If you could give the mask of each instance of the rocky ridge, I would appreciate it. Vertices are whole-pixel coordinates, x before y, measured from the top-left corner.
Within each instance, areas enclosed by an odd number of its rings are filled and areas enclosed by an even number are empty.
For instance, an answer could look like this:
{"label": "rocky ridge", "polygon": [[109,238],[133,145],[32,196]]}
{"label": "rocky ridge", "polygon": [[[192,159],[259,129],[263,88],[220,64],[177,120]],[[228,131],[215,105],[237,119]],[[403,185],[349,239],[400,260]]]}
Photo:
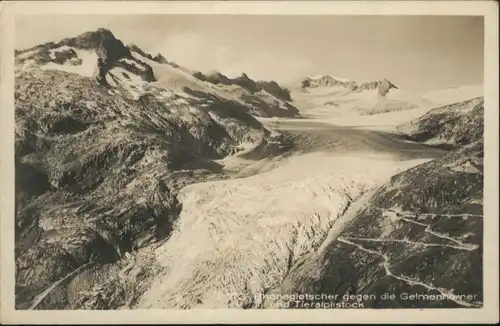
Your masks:
{"label": "rocky ridge", "polygon": [[[241,90],[238,95],[240,100],[247,105],[261,107],[267,107],[266,111],[271,113],[266,116],[290,117],[299,116],[297,108],[291,104],[292,100],[290,90],[280,86],[276,81],[255,81],[243,73],[239,76],[235,78],[230,78],[218,72],[208,74],[204,74],[200,72],[194,72],[193,76],[202,81],[215,85],[231,87],[238,86]],[[235,90],[230,88],[224,88],[233,94]],[[257,114],[263,116],[267,115]]]}
{"label": "rocky ridge", "polygon": [[209,82],[213,84],[233,85],[237,85],[248,90],[249,92],[254,93],[259,91],[264,90],[282,100],[290,102],[292,100],[289,89],[280,86],[277,82],[273,81],[258,81],[256,82],[250,78],[245,73],[235,78],[230,78],[224,75],[219,72],[214,73],[205,75],[201,72],[197,72],[192,75],[201,80]]}
{"label": "rocky ridge", "polygon": [[398,89],[398,87],[388,80],[384,78],[385,79],[360,83],[356,83],[355,81],[337,78],[330,75],[324,75],[319,77],[308,77],[301,81],[302,88],[306,89],[328,87],[338,87],[347,89],[351,91],[362,92],[368,90],[377,90],[379,95],[384,96],[392,89]]}

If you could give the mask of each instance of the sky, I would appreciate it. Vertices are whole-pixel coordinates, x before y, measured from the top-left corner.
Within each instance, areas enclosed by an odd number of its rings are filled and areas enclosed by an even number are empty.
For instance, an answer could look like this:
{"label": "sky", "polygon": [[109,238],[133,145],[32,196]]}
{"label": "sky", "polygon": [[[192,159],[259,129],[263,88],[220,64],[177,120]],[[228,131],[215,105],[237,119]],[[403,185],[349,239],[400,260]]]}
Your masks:
{"label": "sky", "polygon": [[281,84],[299,83],[305,76],[329,74],[359,82],[387,78],[400,88],[423,90],[439,89],[472,84],[483,84],[484,56],[484,18],[474,16],[300,16],[256,15],[37,15],[17,17],[15,26],[16,48],[22,49],[50,41],[56,41],[102,27],[110,29],[114,35],[126,44],[135,43],[144,50],[153,54],[160,52],[168,59],[188,68],[204,72],[219,71],[230,76],[236,76],[244,72],[254,79],[275,80]]}

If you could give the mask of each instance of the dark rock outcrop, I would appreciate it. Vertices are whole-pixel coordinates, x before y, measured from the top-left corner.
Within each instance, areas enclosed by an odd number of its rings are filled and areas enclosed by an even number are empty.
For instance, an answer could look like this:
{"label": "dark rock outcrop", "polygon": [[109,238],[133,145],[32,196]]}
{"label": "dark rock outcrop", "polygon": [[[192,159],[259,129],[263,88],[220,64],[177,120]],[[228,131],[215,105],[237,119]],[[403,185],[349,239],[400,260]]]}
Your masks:
{"label": "dark rock outcrop", "polygon": [[252,93],[256,92],[258,90],[257,88],[257,84],[244,73],[242,73],[242,75],[232,79],[232,83],[246,89]]}
{"label": "dark rock outcrop", "polygon": [[116,38],[111,31],[100,27],[98,30],[84,33],[76,37],[63,39],[54,47],[59,47],[65,45],[79,49],[94,50],[107,66],[113,65],[119,58],[130,57],[130,51],[123,43],[123,42]]}
{"label": "dark rock outcrop", "polygon": [[152,60],[162,64],[168,64],[169,62],[167,60],[162,54],[158,53],[152,58]]}
{"label": "dark rock outcrop", "polygon": [[103,58],[98,58],[97,64],[98,72],[97,80],[99,84],[104,85],[106,84],[106,75],[109,69],[109,68],[102,59]]}
{"label": "dark rock outcrop", "polygon": [[38,196],[50,190],[51,186],[49,180],[48,175],[39,169],[34,166],[30,164],[23,163],[16,159],[15,170],[15,180],[16,188],[19,192],[34,196]]}
{"label": "dark rock outcrop", "polygon": [[161,53],[157,53],[154,57],[151,54],[144,51],[141,48],[134,44],[131,44],[126,47],[128,47],[130,51],[132,51],[136,52],[142,56],[158,63],[163,64],[170,64],[170,63]]}
{"label": "dark rock outcrop", "polygon": [[130,51],[133,51],[138,53],[144,57],[149,58],[147,59],[153,60],[153,58],[151,54],[147,53],[141,49],[141,48],[134,44],[129,44],[128,47]]}
{"label": "dark rock outcrop", "polygon": [[273,95],[277,98],[286,101],[292,101],[290,90],[286,88],[281,87],[277,82],[273,81],[258,81],[257,84],[257,88],[260,90],[264,90]]}
{"label": "dark rock outcrop", "polygon": [[228,85],[232,85],[233,83],[231,79],[224,75],[218,72],[213,73],[209,74],[206,75],[201,72],[194,72],[193,76],[198,79],[204,81],[214,84],[219,85],[217,84]]}
{"label": "dark rock outcrop", "polygon": [[68,50],[59,51],[55,51],[54,54],[55,57],[54,62],[58,64],[63,64],[68,60],[73,58],[77,58],[77,56],[76,52],[72,49],[68,49]]}
{"label": "dark rock outcrop", "polygon": [[128,61],[118,61],[114,66],[123,68],[133,74],[140,76],[144,81],[148,82],[152,82],[156,81],[155,75],[151,66],[140,60],[134,58],[130,59],[133,63],[129,63]]}
{"label": "dark rock outcrop", "polygon": [[361,92],[367,90],[371,90],[375,89],[377,90],[379,95],[384,96],[391,90],[389,89],[395,89],[399,88],[397,87],[388,80],[386,79],[382,79],[384,80],[377,81],[373,81],[360,84],[356,89],[357,91]]}

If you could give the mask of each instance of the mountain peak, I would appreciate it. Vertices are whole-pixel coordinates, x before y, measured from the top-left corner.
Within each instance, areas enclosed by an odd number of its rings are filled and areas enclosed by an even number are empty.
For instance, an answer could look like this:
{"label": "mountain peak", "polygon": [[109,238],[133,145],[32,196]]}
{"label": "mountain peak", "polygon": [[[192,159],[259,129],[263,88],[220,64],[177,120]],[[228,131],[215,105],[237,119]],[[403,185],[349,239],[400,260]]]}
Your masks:
{"label": "mountain peak", "polygon": [[104,28],[100,27],[102,28],[98,28],[95,32],[96,33],[104,35],[109,35],[114,37],[113,33],[108,29]]}
{"label": "mountain peak", "polygon": [[384,96],[392,89],[397,89],[399,88],[392,83],[392,82],[385,78],[382,79],[366,82],[357,85],[357,91],[374,90],[376,89],[380,95]]}
{"label": "mountain peak", "polygon": [[352,80],[333,76],[329,74],[325,75],[311,76],[305,78],[302,82],[302,88],[324,88],[333,87],[349,89],[349,90],[354,91],[362,92],[363,91],[377,89],[380,95],[384,96],[388,93],[390,89],[395,89],[399,88],[392,83],[392,82],[385,78],[378,80],[370,81],[366,82],[358,83]]}
{"label": "mountain peak", "polygon": [[74,47],[80,49],[95,50],[97,54],[103,61],[111,63],[122,57],[126,57],[130,56],[130,50],[118,39],[114,35],[110,30],[104,28],[100,28],[95,31],[91,31],[83,33],[73,38],[67,38],[62,40],[58,45],[60,46],[64,45]]}
{"label": "mountain peak", "polygon": [[97,30],[84,32],[72,38],[77,39],[78,39],[82,41],[84,40],[88,40],[88,41],[92,40],[96,42],[107,39],[116,39],[116,38],[112,32],[108,29],[104,28],[98,28]]}
{"label": "mountain peak", "polygon": [[329,75],[310,76],[305,78],[302,82],[302,87],[305,88],[329,87],[340,87],[347,88],[353,90],[356,88],[356,84],[354,81],[343,78],[336,77]]}
{"label": "mountain peak", "polygon": [[58,42],[49,42],[32,47],[32,48],[16,51],[16,55],[18,55],[29,52],[36,52],[37,60],[36,60],[38,64],[43,64],[51,61],[50,52],[60,48],[70,48],[74,50],[93,50],[101,60],[107,64],[111,64],[121,58],[130,56],[130,50],[118,39],[114,35],[109,29],[103,28],[99,28],[96,30],[83,33],[74,37],[66,38]]}

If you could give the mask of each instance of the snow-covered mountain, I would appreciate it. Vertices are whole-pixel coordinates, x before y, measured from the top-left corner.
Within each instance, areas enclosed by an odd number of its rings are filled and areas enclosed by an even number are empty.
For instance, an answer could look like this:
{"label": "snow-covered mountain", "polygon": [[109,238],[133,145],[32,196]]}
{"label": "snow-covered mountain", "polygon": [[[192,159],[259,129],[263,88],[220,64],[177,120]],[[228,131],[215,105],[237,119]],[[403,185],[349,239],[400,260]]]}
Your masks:
{"label": "snow-covered mountain", "polygon": [[325,87],[330,88],[343,88],[352,91],[361,92],[371,90],[376,90],[378,94],[382,96],[386,95],[391,89],[398,89],[395,85],[388,80],[384,78],[384,79],[360,83],[348,79],[336,77],[329,75],[319,76],[309,77],[305,78],[302,82],[302,88],[306,89],[321,88]]}
{"label": "snow-covered mountain", "polygon": [[[298,111],[291,103],[291,98],[287,92],[274,82],[254,82],[245,74],[233,80],[231,89],[210,82],[206,82],[195,77],[189,69],[168,61],[162,54],[151,55],[145,52],[135,45],[125,45],[122,41],[115,38],[111,31],[102,28],[95,31],[82,34],[72,38],[67,38],[56,43],[50,42],[24,50],[16,51],[16,63],[20,70],[25,71],[36,69],[67,72],[86,77],[95,77],[104,85],[108,86],[110,93],[115,93],[125,97],[137,100],[144,95],[152,95],[160,100],[174,96],[185,101],[189,98],[197,98],[203,101],[208,97],[214,96],[227,101],[233,101],[252,114],[265,117],[274,116],[290,117],[298,115]],[[253,88],[246,86],[253,83]],[[263,91],[265,96],[260,96]]]}
{"label": "snow-covered mountain", "polygon": [[301,81],[299,86],[292,87],[292,95],[297,103],[301,108],[301,114],[326,117],[326,116],[351,114],[358,115],[371,115],[399,111],[406,111],[419,108],[429,110],[436,107],[461,102],[476,97],[483,96],[483,88],[479,85],[465,85],[460,87],[427,91],[422,91],[400,88],[390,81],[386,79],[362,82],[357,82],[353,80],[333,76],[329,75],[311,76],[307,77]]}
{"label": "snow-covered mountain", "polygon": [[335,77],[330,75],[308,77],[302,80],[299,87],[295,87],[292,96],[297,100],[294,102],[303,104],[305,114],[309,114],[309,109],[315,110],[318,109],[328,112],[342,111],[341,113],[351,113],[363,115],[370,115],[395,111],[400,111],[412,109],[431,104],[418,92],[400,89],[393,83],[386,79],[362,82],[358,82],[343,78]]}

